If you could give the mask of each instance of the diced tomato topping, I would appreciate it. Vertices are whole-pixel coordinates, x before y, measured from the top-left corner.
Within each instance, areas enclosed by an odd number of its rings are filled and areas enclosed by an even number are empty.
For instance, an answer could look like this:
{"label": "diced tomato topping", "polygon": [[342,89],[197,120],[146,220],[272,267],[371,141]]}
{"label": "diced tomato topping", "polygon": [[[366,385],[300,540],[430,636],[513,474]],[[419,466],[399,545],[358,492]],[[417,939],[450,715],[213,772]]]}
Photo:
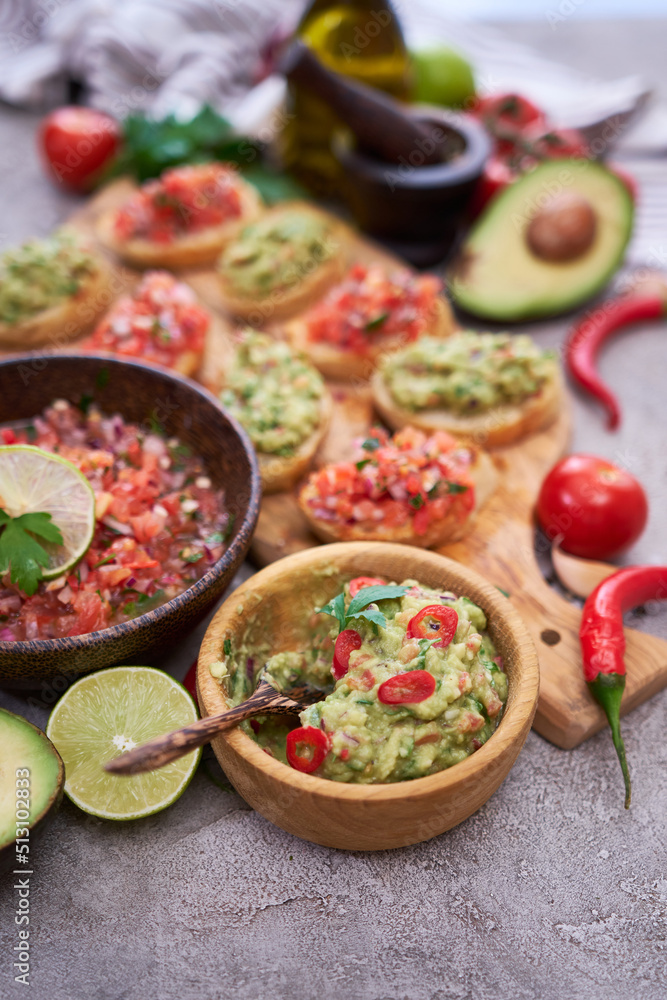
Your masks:
{"label": "diced tomato topping", "polygon": [[178,167],[164,172],[159,179],[147,181],[116,213],[114,225],[116,235],[123,240],[139,238],[168,244],[183,234],[197,232],[239,217],[242,211],[241,190],[242,182],[232,164],[207,163]]}
{"label": "diced tomato topping", "polygon": [[442,281],[433,275],[414,275],[406,269],[389,272],[380,265],[355,264],[341,283],[333,288],[305,317],[309,339],[315,342],[324,342],[344,350],[363,355],[373,346],[390,337],[400,336],[408,342],[429,331],[437,316],[437,302],[442,290]]}
{"label": "diced tomato topping", "polygon": [[15,434],[12,428],[4,427],[0,431],[4,445],[11,445],[15,443],[17,439]]}
{"label": "diced tomato topping", "polygon": [[376,428],[357,447],[352,461],[327,466],[312,474],[308,482],[308,503],[315,518],[350,526],[362,525],[371,539],[378,528],[396,528],[411,522],[417,534],[424,534],[432,523],[452,514],[463,522],[474,508],[474,485],[470,472],[473,452],[444,431],[428,435],[409,426],[390,438],[386,431]]}
{"label": "diced tomato topping", "polygon": [[386,581],[380,578],[364,577],[358,577],[351,580],[349,584],[349,589],[350,595],[353,599],[358,593],[362,589],[373,586],[380,586],[385,585]]}
{"label": "diced tomato topping", "polygon": [[346,674],[349,668],[349,662],[351,653],[361,647],[362,643],[361,635],[355,629],[344,629],[338,636],[335,641],[332,671],[334,677],[337,681]]}
{"label": "diced tomato topping", "polygon": [[435,691],[436,683],[434,676],[426,670],[414,670],[395,675],[381,684],[378,690],[378,699],[381,703],[391,705],[420,703],[432,695]]}
{"label": "diced tomato topping", "polygon": [[407,637],[421,639],[433,639],[438,640],[433,644],[440,648],[448,646],[455,635],[458,624],[458,613],[452,608],[445,605],[430,605],[421,610],[408,622]]}
{"label": "diced tomato topping", "polygon": [[288,763],[294,768],[304,773],[312,773],[322,764],[329,750],[329,738],[322,730],[314,727],[303,727],[291,731],[287,734],[286,749]]}

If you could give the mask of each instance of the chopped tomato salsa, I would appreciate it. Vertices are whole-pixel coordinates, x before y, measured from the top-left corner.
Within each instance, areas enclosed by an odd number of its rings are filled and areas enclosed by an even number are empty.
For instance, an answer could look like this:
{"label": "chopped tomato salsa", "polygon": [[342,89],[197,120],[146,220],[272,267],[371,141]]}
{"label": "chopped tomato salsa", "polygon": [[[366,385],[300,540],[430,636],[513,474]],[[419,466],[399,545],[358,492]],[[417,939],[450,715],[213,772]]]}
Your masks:
{"label": "chopped tomato salsa", "polygon": [[130,356],[173,368],[185,352],[202,353],[211,315],[197,303],[195,294],[190,287],[165,271],[147,272],[134,295],[121,297],[97,327],[87,343],[91,349],[109,351],[122,356]]}
{"label": "chopped tomato salsa", "polygon": [[309,339],[314,342],[322,342],[362,355],[388,337],[398,336],[410,342],[429,331],[437,317],[437,301],[442,289],[442,282],[434,275],[414,275],[407,270],[395,270],[389,274],[382,266],[355,264],[343,281],[331,290],[305,317]]}
{"label": "chopped tomato salsa", "polygon": [[184,166],[165,171],[160,178],[146,182],[116,213],[114,224],[116,236],[124,240],[138,238],[168,244],[178,237],[224,223],[240,216],[242,211],[240,190],[243,183],[232,166],[218,163],[207,163],[198,165]]}
{"label": "chopped tomato salsa", "polygon": [[159,433],[148,432],[116,415],[107,418],[91,405],[87,413],[60,399],[26,427],[1,429],[11,431],[15,444],[27,443],[57,454],[76,465],[92,484],[96,500],[96,525],[92,544],[76,567],[66,576],[40,583],[37,592],[29,598],[10,582],[9,571],[0,580],[0,641],[43,639],[81,635],[129,620],[174,598],[203,576],[223,553],[234,522],[225,508],[223,492],[214,489],[201,461],[176,439],[165,440]]}
{"label": "chopped tomato salsa", "polygon": [[307,499],[315,518],[352,526],[368,524],[373,526],[400,527],[410,522],[418,535],[425,534],[430,524],[445,517],[454,509],[464,521],[474,508],[474,483],[469,471],[473,452],[446,432],[425,433],[408,426],[390,438],[385,430],[377,428],[372,430],[368,438],[359,443],[352,461],[329,465],[311,475],[308,485],[315,488],[316,496]]}

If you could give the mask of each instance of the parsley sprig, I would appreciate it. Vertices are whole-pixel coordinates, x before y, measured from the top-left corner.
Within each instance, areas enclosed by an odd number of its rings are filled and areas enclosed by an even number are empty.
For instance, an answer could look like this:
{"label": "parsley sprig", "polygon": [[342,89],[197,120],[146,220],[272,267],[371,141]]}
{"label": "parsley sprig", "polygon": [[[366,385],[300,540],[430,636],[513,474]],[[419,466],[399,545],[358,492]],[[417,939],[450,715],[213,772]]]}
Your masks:
{"label": "parsley sprig", "polygon": [[369,606],[381,601],[403,596],[407,591],[408,587],[397,585],[376,585],[360,589],[345,610],[345,596],[344,592],[339,593],[323,607],[316,609],[316,613],[322,613],[330,615],[339,621],[339,633],[352,624],[355,619],[364,619],[382,627],[386,627],[386,617],[378,608]]}
{"label": "parsley sprig", "polygon": [[32,512],[13,517],[0,507],[0,573],[4,574],[10,569],[10,581],[17,585],[26,595],[31,596],[36,592],[39,583],[43,577],[43,570],[49,563],[49,555],[34,535],[52,544],[63,545],[63,539],[61,531],[53,522],[50,514],[43,512]]}

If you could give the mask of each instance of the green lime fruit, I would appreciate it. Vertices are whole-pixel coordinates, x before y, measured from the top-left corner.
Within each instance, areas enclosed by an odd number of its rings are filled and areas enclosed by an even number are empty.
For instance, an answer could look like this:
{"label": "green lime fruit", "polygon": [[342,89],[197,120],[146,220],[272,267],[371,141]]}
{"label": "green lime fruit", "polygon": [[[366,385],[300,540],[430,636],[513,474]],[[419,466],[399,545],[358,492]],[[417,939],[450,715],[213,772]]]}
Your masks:
{"label": "green lime fruit", "polygon": [[65,763],[65,792],[72,802],[87,813],[104,819],[121,820],[138,819],[158,812],[172,804],[182,795],[197,769],[202,753],[200,748],[155,771],[129,776],[114,775],[105,771],[103,765],[120,754],[155,737],[183,727],[197,720],[198,714],[194,700],[184,687],[167,673],[149,666],[118,666],[89,674],[72,685],[54,707],[46,731]]}
{"label": "green lime fruit", "polygon": [[431,104],[454,108],[462,108],[476,93],[474,75],[470,63],[457,51],[444,45],[417,51],[411,53],[415,82],[413,96],[414,102]]}

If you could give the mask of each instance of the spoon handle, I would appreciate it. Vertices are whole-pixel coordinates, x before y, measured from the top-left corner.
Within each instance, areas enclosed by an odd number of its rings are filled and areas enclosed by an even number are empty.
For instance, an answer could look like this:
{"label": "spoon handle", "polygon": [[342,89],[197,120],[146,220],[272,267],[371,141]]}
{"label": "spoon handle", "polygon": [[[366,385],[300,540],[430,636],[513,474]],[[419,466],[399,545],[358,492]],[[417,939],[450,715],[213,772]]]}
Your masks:
{"label": "spoon handle", "polygon": [[283,712],[298,710],[301,706],[274,689],[266,681],[261,681],[253,695],[241,704],[222,713],[203,718],[183,728],[155,738],[122,754],[105,765],[105,770],[111,773],[128,775],[152,771],[165,765],[206,743],[216,734],[234,726],[245,719],[266,712]]}

